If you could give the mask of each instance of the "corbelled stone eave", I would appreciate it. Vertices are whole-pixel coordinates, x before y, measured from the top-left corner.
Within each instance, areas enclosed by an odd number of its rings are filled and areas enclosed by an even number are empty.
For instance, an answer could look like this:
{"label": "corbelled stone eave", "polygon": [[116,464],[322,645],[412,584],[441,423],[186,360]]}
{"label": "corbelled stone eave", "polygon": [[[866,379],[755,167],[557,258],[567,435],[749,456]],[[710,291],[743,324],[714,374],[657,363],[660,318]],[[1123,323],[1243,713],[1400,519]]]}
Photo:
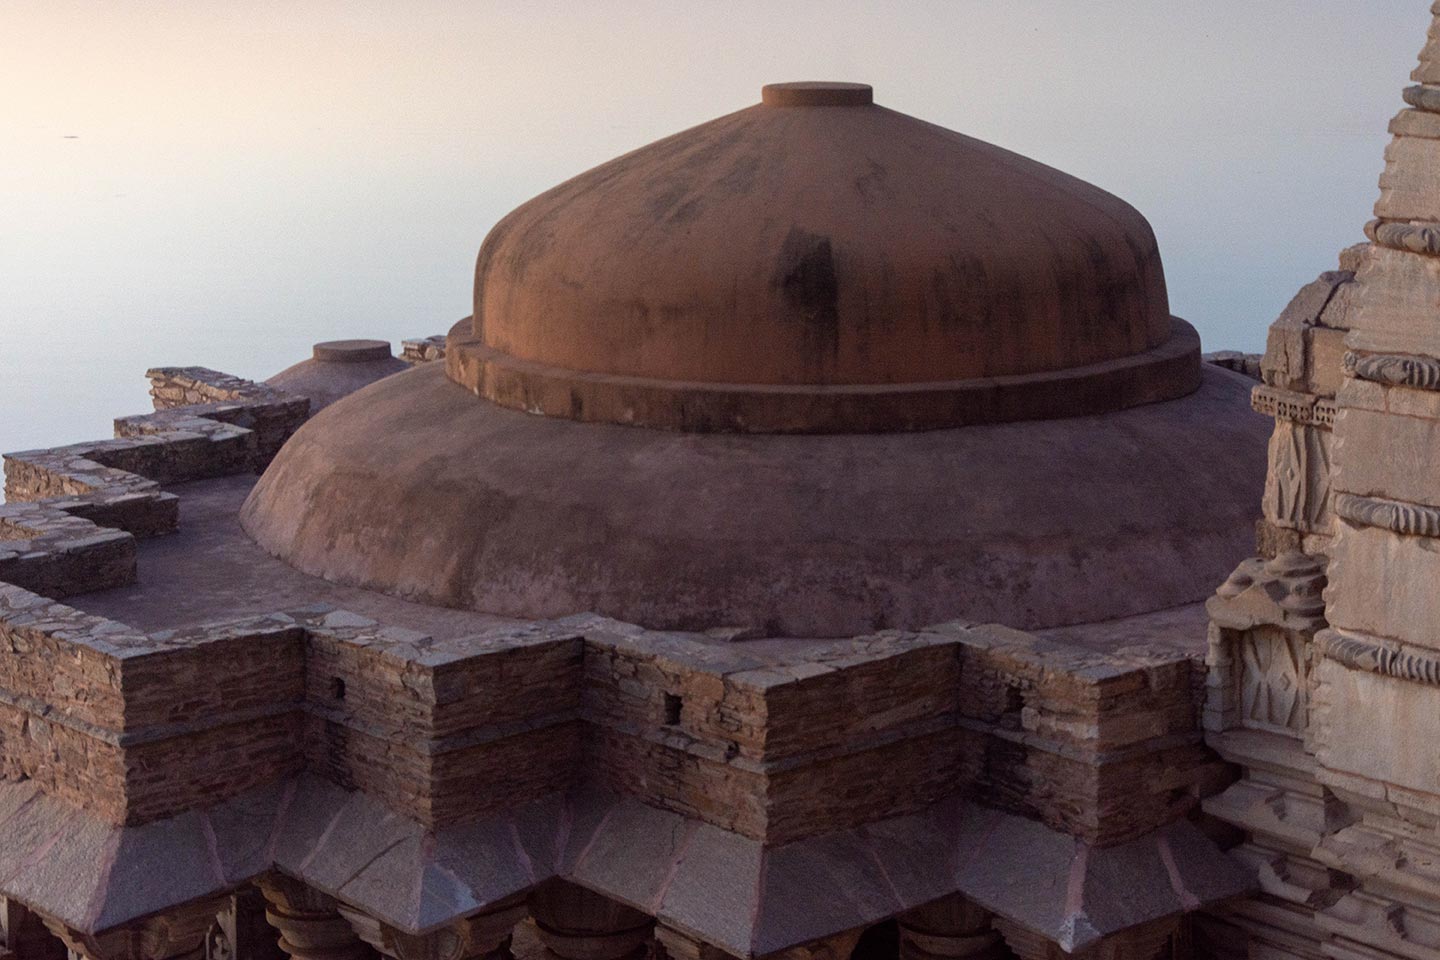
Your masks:
{"label": "corbelled stone eave", "polygon": [[759,957],[882,920],[956,891],[1071,952],[1131,927],[1220,902],[1253,889],[1251,877],[1187,822],[1171,824],[1130,843],[1100,849],[1034,821],[951,798],[917,814],[766,848],[758,841],[618,795],[584,790],[544,797],[484,818],[435,830],[395,814],[375,799],[307,774],[249,791],[212,807],[140,826],[116,826],[39,792],[32,782],[0,786],[0,891],[84,934],[93,934],[233,888],[273,868],[403,931],[420,935],[492,907],[557,876],[652,914],[660,921],[739,957]]}

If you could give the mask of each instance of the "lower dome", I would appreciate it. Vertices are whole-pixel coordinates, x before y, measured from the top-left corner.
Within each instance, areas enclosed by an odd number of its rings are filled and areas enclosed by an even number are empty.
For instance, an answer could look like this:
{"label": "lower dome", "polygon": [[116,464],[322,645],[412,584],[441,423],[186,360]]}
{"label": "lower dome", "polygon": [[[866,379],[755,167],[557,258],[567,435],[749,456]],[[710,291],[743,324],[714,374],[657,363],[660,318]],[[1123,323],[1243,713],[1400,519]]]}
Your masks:
{"label": "lower dome", "polygon": [[1263,489],[1269,421],[1248,411],[1249,379],[1206,365],[1200,390],[1180,399],[1098,416],[893,434],[775,435],[691,434],[537,417],[479,401],[434,364],[382,380],[329,406],[293,436],[260,480],[241,513],[242,526],[265,548],[305,572],[430,603],[540,619],[589,610],[656,629],[744,628],[778,636],[847,636],[889,627],[912,628],[957,618],[1035,629],[1128,616],[1201,600],[1253,546],[1253,505]]}

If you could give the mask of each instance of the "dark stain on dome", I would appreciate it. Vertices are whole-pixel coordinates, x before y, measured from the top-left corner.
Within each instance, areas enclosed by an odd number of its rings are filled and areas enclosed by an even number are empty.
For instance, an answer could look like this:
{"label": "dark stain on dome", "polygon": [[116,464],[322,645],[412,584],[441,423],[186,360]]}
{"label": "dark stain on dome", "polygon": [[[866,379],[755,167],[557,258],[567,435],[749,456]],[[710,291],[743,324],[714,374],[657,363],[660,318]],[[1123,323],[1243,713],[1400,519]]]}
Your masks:
{"label": "dark stain on dome", "polygon": [[795,227],[788,233],[779,255],[776,276],[790,314],[804,324],[816,358],[829,357],[835,350],[839,341],[839,287],[830,238]]}

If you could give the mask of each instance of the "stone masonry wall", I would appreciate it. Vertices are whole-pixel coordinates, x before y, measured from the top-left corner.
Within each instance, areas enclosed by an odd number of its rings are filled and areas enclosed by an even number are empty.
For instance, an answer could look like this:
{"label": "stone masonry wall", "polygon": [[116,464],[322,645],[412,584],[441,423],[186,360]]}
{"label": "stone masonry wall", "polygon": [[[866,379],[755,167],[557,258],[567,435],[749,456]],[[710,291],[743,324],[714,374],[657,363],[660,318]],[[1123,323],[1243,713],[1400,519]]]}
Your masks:
{"label": "stone masonry wall", "polygon": [[178,522],[178,498],[162,485],[262,469],[277,448],[306,417],[308,400],[202,368],[151,370],[158,409],[155,413],[116,419],[114,439],[4,455],[6,504],[0,505],[0,582],[21,586],[52,598],[127,584],[135,580],[135,539],[173,532]]}
{"label": "stone masonry wall", "polygon": [[792,664],[755,661],[733,645],[649,632],[594,616],[526,625],[443,642],[337,611],[312,609],[147,636],[5,586],[5,646],[0,646],[0,703],[7,704],[11,770],[117,822],[142,822],[208,804],[306,766],[346,787],[363,789],[412,819],[440,826],[564,789],[582,775],[669,808],[775,844],[920,809],[976,784],[980,796],[1097,844],[1119,843],[1185,814],[1216,777],[1214,759],[1196,751],[1191,666],[1184,657],[1102,658],[992,627],[953,626],[931,633],[877,635],[807,651]]}

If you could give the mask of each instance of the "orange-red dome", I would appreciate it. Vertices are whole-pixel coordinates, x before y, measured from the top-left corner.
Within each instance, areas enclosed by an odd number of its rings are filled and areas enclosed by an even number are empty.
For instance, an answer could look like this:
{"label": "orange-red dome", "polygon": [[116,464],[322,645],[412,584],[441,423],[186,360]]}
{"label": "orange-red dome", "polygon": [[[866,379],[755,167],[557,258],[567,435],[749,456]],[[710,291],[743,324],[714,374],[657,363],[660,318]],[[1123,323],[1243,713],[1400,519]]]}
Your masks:
{"label": "orange-red dome", "polygon": [[1156,238],[1139,212],[1107,192],[1016,154],[873,104],[869,87],[855,84],[784,84],[765,87],[763,103],[669,137],[586,172],[520,206],[490,231],[477,261],[473,329],[450,345],[450,376],[502,405],[579,419],[682,428],[790,432],[840,432],[922,428],[1097,412],[1184,394],[1198,386],[1198,341],[1186,324],[1171,321]]}

